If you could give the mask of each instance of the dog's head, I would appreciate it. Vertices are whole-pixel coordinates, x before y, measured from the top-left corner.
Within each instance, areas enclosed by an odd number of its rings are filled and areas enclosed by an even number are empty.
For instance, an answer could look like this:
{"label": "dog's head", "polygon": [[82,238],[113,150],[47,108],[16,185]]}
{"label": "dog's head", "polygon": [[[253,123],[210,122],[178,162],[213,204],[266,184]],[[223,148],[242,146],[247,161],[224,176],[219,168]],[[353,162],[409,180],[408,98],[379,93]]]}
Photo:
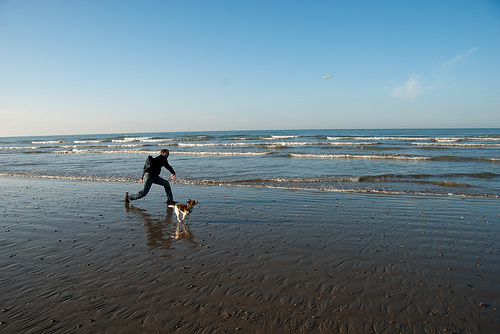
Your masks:
{"label": "dog's head", "polygon": [[191,207],[197,204],[198,204],[198,202],[191,199],[189,199],[187,203],[188,206]]}

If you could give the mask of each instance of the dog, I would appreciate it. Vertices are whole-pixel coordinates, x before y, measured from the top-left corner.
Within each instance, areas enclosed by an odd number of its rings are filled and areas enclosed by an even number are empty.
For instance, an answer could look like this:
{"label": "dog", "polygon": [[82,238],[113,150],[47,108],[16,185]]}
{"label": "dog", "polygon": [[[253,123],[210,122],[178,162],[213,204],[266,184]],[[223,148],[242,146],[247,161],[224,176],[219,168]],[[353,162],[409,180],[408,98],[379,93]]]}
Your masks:
{"label": "dog", "polygon": [[[180,222],[184,221],[191,212],[193,208],[194,205],[198,204],[198,202],[191,199],[189,199],[187,203],[188,204],[181,204],[169,205],[169,207],[173,207],[175,211],[175,213],[177,217],[178,222]],[[182,219],[179,218],[181,212],[182,214]]]}

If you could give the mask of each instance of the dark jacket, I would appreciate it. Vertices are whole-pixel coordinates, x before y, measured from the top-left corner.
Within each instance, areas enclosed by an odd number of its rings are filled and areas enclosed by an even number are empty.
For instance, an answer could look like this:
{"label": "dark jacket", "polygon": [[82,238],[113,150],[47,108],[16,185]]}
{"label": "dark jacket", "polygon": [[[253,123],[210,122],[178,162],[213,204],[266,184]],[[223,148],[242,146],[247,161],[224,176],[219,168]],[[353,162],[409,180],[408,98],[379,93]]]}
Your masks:
{"label": "dark jacket", "polygon": [[161,171],[161,168],[164,167],[168,170],[175,176],[175,172],[173,168],[169,165],[167,157],[164,156],[164,155],[160,155],[152,159],[151,164],[151,166],[148,166],[148,162],[146,162],[144,167],[143,172],[141,179],[143,179],[146,172],[154,176],[159,176]]}

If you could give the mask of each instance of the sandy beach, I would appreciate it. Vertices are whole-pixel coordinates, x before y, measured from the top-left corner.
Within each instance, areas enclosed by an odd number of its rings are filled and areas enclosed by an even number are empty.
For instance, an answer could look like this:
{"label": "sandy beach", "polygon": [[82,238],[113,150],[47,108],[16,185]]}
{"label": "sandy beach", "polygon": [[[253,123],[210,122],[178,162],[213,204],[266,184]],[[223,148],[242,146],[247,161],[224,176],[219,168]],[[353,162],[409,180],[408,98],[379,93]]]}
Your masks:
{"label": "sandy beach", "polygon": [[498,199],[397,195],[347,194],[328,192],[236,187],[173,185],[175,200],[185,202],[189,197],[199,202],[185,225],[179,225],[160,187],[154,186],[147,197],[127,205],[121,201],[125,192],[141,189],[139,183],[78,181],[31,178],[0,177],[1,224],[0,239],[0,333],[15,333],[338,333],[500,333],[500,207]]}

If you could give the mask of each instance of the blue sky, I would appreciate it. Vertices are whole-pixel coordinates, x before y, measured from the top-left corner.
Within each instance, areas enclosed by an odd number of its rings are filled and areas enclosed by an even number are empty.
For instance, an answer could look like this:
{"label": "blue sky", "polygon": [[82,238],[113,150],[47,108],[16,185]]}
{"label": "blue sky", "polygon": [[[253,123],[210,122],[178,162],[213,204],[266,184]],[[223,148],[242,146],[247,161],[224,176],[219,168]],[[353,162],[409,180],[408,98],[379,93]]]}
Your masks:
{"label": "blue sky", "polygon": [[390,1],[216,1],[184,1],[0,0],[0,136],[134,132],[266,129],[500,127],[500,0]]}

